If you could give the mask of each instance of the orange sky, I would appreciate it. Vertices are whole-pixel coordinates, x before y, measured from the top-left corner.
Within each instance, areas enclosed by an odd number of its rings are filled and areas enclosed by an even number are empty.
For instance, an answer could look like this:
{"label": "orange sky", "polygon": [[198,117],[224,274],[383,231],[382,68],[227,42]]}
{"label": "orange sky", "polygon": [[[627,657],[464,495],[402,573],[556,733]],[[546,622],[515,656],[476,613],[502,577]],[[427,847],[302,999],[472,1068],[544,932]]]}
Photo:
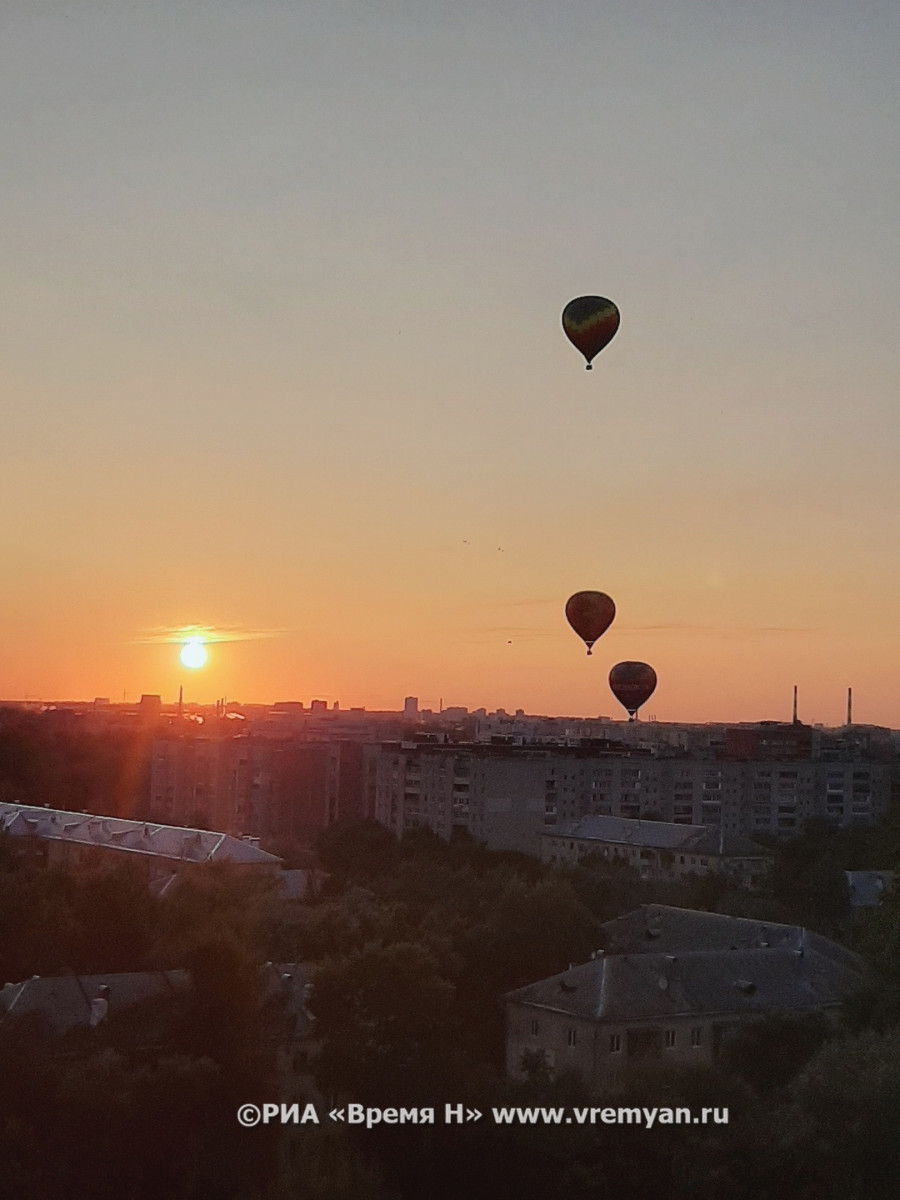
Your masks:
{"label": "orange sky", "polygon": [[[896,326],[900,115],[893,80],[900,29],[895,13],[825,5],[814,24],[778,5],[728,6],[713,18],[707,5],[614,4],[602,13],[577,4],[455,7],[261,2],[250,11],[164,4],[112,14],[98,3],[59,15],[40,7],[11,16],[0,54],[0,99],[10,116],[0,134],[9,183],[0,202],[4,336],[0,454],[0,695],[8,698],[164,695],[261,701],[293,698],[397,708],[404,699],[568,714],[616,713],[604,677],[618,659],[651,661],[661,682],[647,710],[667,721],[787,718],[796,682],[803,719],[840,723],[851,683],[857,720],[900,727],[896,598],[900,593]],[[588,374],[558,327],[562,305],[582,292],[612,296],[623,314],[619,333]],[[273,634],[214,646],[203,672],[183,671],[174,646],[145,641],[150,631],[193,623]],[[584,588],[609,592],[619,617],[588,660],[562,617],[567,595]]]}

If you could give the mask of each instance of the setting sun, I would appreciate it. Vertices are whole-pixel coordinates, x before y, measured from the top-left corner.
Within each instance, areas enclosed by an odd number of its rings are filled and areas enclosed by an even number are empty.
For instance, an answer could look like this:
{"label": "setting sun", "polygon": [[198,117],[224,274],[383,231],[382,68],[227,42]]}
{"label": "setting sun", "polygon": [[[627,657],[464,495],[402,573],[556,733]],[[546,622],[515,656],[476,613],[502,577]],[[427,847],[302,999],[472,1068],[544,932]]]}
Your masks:
{"label": "setting sun", "polygon": [[186,667],[192,669],[197,669],[203,666],[207,660],[207,652],[201,638],[193,637],[184,644],[179,655],[181,663]]}

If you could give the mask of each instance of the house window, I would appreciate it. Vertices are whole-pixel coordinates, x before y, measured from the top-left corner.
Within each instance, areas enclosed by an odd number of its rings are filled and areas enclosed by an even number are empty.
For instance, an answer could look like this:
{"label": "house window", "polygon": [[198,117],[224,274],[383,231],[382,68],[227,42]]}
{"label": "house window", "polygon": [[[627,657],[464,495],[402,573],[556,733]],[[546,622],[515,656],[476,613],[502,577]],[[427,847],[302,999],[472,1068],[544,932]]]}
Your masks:
{"label": "house window", "polygon": [[539,1024],[538,1020],[534,1019],[530,1023],[530,1034],[533,1036],[537,1036],[539,1032]]}
{"label": "house window", "polygon": [[699,1047],[702,1043],[702,1028],[696,1027],[691,1029],[691,1043],[692,1047]]}
{"label": "house window", "polygon": [[621,1034],[611,1034],[609,1038],[609,1052],[613,1053],[621,1051]]}
{"label": "house window", "polygon": [[676,1044],[676,1030],[665,1030],[665,1044],[666,1048],[673,1048]]}
{"label": "house window", "polygon": [[569,1046],[572,1047],[576,1045],[577,1037],[577,1031],[574,1027],[567,1030],[567,1041]]}

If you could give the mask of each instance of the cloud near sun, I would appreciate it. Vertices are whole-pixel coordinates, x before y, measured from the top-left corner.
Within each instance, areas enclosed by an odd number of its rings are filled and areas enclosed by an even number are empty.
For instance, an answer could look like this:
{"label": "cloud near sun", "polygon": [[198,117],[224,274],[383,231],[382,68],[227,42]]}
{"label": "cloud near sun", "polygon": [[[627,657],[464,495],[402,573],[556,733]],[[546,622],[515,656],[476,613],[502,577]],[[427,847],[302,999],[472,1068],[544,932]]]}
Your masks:
{"label": "cloud near sun", "polygon": [[200,642],[204,644],[211,644],[265,639],[279,636],[287,631],[278,629],[268,630],[246,628],[241,626],[228,626],[195,624],[172,627],[158,627],[147,631],[138,640],[140,644],[181,644],[189,642]]}

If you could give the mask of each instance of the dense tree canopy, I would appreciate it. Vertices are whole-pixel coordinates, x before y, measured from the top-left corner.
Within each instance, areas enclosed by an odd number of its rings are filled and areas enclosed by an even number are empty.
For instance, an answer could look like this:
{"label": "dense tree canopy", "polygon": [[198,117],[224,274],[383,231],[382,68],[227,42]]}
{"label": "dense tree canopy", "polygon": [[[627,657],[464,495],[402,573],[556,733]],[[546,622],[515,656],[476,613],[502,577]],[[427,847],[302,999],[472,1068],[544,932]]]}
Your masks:
{"label": "dense tree canopy", "polygon": [[[62,971],[98,972],[184,968],[191,988],[164,1011],[141,1012],[57,1044],[22,1024],[0,1028],[0,1165],[19,1200],[56,1195],[282,1200],[296,1194],[324,1200],[409,1200],[488,1196],[693,1200],[851,1200],[892,1195],[898,1166],[894,1116],[900,1101],[900,897],[889,892],[881,908],[848,925],[842,870],[876,863],[877,838],[817,829],[775,850],[776,868],[769,889],[756,895],[726,891],[716,882],[655,883],[600,859],[559,870],[522,855],[492,853],[466,837],[445,842],[422,830],[398,840],[378,825],[333,827],[322,837],[319,862],[329,881],[312,905],[285,905],[267,879],[217,865],[192,869],[158,902],[135,871],[36,871],[0,842],[0,982]],[[234,1117],[237,1100],[306,1095],[308,1076],[279,1069],[259,1035],[260,969],[266,961],[315,964],[309,1006],[316,1049],[311,1066],[321,1095],[377,1104],[462,1102],[486,1110],[491,1104],[570,1105],[586,1102],[577,1081],[535,1070],[521,1085],[503,1079],[503,993],[563,969],[603,946],[601,923],[650,901],[708,908],[803,924],[853,938],[869,964],[868,984],[848,1007],[848,1028],[828,1028],[818,1019],[772,1016],[746,1027],[724,1048],[717,1070],[635,1075],[615,1103],[728,1105],[729,1125],[697,1129],[492,1125],[366,1130],[322,1127],[239,1130]],[[4,777],[25,788],[40,759],[0,746]],[[878,866],[895,866],[889,824]]]}

